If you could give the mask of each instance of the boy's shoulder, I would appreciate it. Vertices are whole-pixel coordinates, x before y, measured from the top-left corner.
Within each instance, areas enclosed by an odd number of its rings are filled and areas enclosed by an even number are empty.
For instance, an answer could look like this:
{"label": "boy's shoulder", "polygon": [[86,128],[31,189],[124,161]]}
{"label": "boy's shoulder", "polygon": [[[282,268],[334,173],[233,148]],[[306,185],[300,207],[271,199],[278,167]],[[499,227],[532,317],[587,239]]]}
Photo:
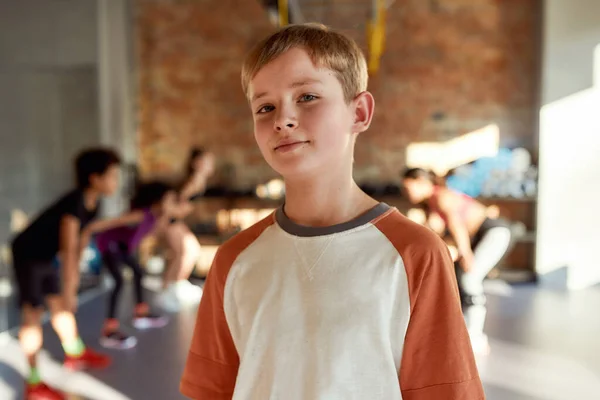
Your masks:
{"label": "boy's shoulder", "polygon": [[396,209],[393,210],[372,223],[382,232],[397,250],[403,258],[421,258],[429,255],[448,252],[447,246],[437,234],[428,228],[411,220]]}
{"label": "boy's shoulder", "polygon": [[220,267],[229,269],[240,253],[253,243],[267,228],[275,223],[275,213],[273,212],[253,225],[236,234],[220,245],[216,254],[214,264]]}

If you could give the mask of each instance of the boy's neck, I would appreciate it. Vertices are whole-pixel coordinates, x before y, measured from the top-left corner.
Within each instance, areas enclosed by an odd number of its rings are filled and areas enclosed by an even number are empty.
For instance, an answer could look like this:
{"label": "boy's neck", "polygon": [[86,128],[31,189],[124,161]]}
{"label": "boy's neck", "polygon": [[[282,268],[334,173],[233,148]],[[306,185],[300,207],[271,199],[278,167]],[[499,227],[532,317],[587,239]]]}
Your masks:
{"label": "boy's neck", "polygon": [[376,206],[379,203],[361,190],[350,175],[343,179],[317,180],[306,180],[302,181],[286,180],[285,204],[284,209],[286,216],[294,222],[300,225],[317,227],[330,226],[350,221]]}
{"label": "boy's neck", "polygon": [[87,210],[89,211],[93,210],[97,208],[100,196],[99,192],[91,188],[88,188],[83,190],[84,205]]}

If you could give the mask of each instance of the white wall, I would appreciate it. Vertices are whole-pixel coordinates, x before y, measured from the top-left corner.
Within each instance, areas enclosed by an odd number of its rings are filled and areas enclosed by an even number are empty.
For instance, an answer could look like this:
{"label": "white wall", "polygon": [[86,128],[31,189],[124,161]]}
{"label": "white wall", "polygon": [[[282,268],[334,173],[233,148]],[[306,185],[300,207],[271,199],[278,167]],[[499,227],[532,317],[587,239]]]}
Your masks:
{"label": "white wall", "polygon": [[98,119],[96,3],[91,0],[19,0],[15,1],[0,1],[0,247],[9,239],[11,210],[18,209],[34,214],[65,189],[73,185],[72,158],[81,147],[99,143]]}
{"label": "white wall", "polygon": [[542,98],[543,104],[540,114],[540,181],[539,188],[537,257],[536,268],[542,279],[549,274],[564,267],[567,271],[567,286],[573,289],[587,287],[600,282],[600,262],[596,252],[600,247],[600,158],[600,61],[600,0],[547,0],[545,4],[544,25],[544,54],[542,64]]}
{"label": "white wall", "polygon": [[600,0],[545,0],[543,40],[544,44],[542,95],[542,104],[548,104],[592,87],[593,83],[593,50],[600,42]]}
{"label": "white wall", "polygon": [[[133,34],[131,10],[131,2],[127,0],[97,0],[98,20],[98,57],[99,111],[100,115],[99,123],[101,142],[119,149],[120,154],[125,164],[135,164],[137,159],[137,137],[135,133],[134,108],[135,91],[136,87],[133,83]],[[106,200],[102,208],[107,216],[113,216],[123,212],[128,205],[126,198],[127,193],[122,192],[118,195]]]}
{"label": "white wall", "polygon": [[[29,214],[37,212],[50,201],[73,184],[72,161],[75,154],[83,148],[101,143],[118,148],[126,162],[135,162],[136,154],[132,98],[135,89],[130,78],[132,69],[131,0],[0,0],[0,248],[9,238],[11,210],[18,208]],[[120,211],[124,203],[122,198],[117,197],[104,206],[109,215]]]}

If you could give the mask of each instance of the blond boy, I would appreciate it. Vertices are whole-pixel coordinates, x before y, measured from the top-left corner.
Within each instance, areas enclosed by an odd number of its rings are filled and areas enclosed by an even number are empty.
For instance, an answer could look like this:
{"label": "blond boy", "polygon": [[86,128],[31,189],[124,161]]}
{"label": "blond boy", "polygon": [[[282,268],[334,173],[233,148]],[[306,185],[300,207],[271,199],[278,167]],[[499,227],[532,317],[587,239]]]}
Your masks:
{"label": "blond boy", "polygon": [[352,178],[353,152],[357,136],[368,129],[374,112],[374,98],[367,90],[367,65],[357,45],[347,38],[320,25],[297,25],[282,29],[259,44],[243,64],[242,81],[253,114],[255,138],[266,161],[283,176],[286,186],[285,206],[220,246],[208,277],[181,386],[182,393],[193,399],[370,400],[477,400],[485,398],[461,312],[452,263],[445,245],[435,234],[403,217],[397,210],[375,200],[361,191]]}

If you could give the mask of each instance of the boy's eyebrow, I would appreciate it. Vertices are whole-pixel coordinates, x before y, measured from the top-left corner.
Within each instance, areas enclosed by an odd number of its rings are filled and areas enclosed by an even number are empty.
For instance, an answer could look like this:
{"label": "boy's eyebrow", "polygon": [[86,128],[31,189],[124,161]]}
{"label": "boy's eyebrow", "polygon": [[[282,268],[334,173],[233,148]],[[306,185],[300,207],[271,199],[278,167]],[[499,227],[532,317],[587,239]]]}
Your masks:
{"label": "boy's eyebrow", "polygon": [[[323,83],[320,80],[316,79],[304,79],[304,80],[293,82],[290,86],[290,88],[296,88],[304,86],[311,84],[315,84],[315,83],[319,84]],[[252,96],[251,101],[254,101],[260,98],[265,96],[269,93],[267,92],[261,92]]]}
{"label": "boy's eyebrow", "polygon": [[320,80],[316,79],[306,79],[304,80],[295,82],[290,85],[290,87],[295,88],[311,84],[318,83],[322,83]]}

